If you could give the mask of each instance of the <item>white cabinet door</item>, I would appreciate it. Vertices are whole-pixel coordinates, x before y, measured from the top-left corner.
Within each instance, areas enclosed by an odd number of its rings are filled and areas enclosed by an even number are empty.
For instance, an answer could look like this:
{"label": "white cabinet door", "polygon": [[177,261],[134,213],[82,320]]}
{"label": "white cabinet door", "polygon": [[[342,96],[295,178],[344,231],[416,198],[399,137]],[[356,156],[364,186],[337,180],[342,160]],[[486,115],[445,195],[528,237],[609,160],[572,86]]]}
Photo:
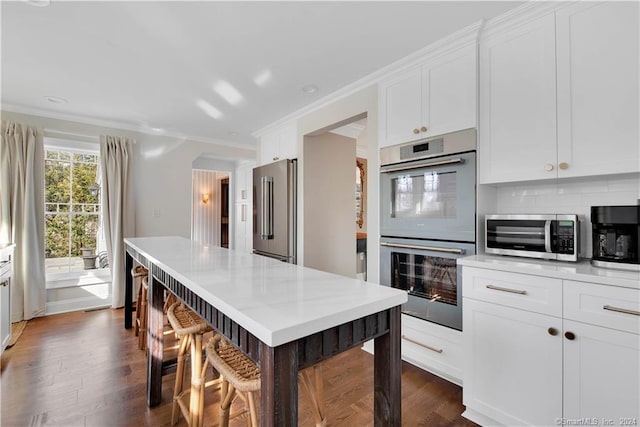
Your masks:
{"label": "white cabinet door", "polygon": [[603,418],[613,421],[607,425],[624,425],[623,419],[636,419],[635,423],[625,425],[637,425],[640,419],[640,336],[631,333],[565,320],[564,325],[565,333],[574,333],[573,341],[563,337],[564,345],[564,419],[595,418],[603,425]]}
{"label": "white cabinet door", "polygon": [[297,143],[297,128],[295,123],[289,123],[285,125],[261,136],[260,139],[260,145],[259,164],[261,165],[284,159],[292,159],[297,158],[298,154]]}
{"label": "white cabinet door", "polygon": [[639,6],[637,2],[580,2],[557,12],[557,39],[558,129],[558,177],[564,177],[633,172],[640,171],[639,96]]}
{"label": "white cabinet door", "polygon": [[262,135],[260,139],[260,153],[258,161],[260,165],[270,163],[274,161],[278,158],[279,154],[279,136],[277,132],[273,132]]}
{"label": "white cabinet door", "polygon": [[464,304],[465,363],[463,371],[464,379],[463,402],[467,408],[485,415],[502,424],[509,425],[554,425],[554,421],[562,416],[562,319],[466,298]]}
{"label": "white cabinet door", "polygon": [[279,159],[294,159],[298,157],[297,138],[297,128],[294,124],[290,124],[281,129],[279,133],[279,153],[278,155]]}
{"label": "white cabinet door", "polygon": [[438,60],[430,62],[423,67],[423,101],[421,126],[425,126],[428,130],[419,137],[438,135],[459,130],[476,127],[476,93],[477,57],[475,45]]}
{"label": "white cabinet door", "polygon": [[378,146],[385,147],[421,138],[420,131],[422,117],[421,68],[415,68],[380,83],[380,121],[381,139]]}
{"label": "white cabinet door", "polygon": [[556,178],[556,90],[555,57],[555,20],[553,13],[513,29],[490,35],[480,42],[480,84],[479,145],[478,149],[480,176],[480,183],[489,183],[550,178]]}

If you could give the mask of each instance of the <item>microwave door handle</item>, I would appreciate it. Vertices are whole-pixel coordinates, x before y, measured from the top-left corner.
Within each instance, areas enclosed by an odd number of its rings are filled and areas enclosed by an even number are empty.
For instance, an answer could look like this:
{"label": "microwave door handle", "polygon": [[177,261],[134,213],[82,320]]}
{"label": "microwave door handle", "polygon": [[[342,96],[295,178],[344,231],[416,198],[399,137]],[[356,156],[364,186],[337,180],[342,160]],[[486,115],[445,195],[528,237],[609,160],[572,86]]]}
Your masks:
{"label": "microwave door handle", "polygon": [[465,160],[462,158],[455,158],[453,159],[440,161],[430,162],[424,162],[419,164],[399,166],[398,167],[384,168],[381,169],[381,173],[385,173],[401,171],[417,169],[428,167],[432,167],[439,166],[455,164],[462,164]]}
{"label": "microwave door handle", "polygon": [[465,249],[449,248],[445,248],[425,246],[415,245],[399,244],[383,242],[379,245],[387,247],[407,249],[424,250],[428,251],[437,252],[456,254],[461,255],[465,253]]}
{"label": "microwave door handle", "polygon": [[545,250],[548,254],[552,252],[551,243],[551,225],[552,221],[548,219],[545,223],[544,230]]}

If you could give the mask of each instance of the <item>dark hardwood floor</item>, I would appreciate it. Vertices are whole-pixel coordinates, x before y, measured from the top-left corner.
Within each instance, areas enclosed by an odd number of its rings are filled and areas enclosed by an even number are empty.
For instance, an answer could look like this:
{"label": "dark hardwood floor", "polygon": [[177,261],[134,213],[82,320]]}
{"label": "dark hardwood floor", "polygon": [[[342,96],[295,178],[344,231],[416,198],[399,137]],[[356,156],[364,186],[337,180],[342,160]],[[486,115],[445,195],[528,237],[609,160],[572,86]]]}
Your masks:
{"label": "dark hardwood floor", "polygon": [[[0,424],[5,427],[22,426],[170,426],[171,400],[174,373],[163,378],[163,404],[150,410],[145,404],[146,372],[145,353],[137,348],[133,331],[123,329],[123,310],[106,310],[79,312],[40,318],[30,321],[17,344],[3,353],[1,363]],[[373,390],[373,356],[357,348],[341,354],[324,363],[327,426],[364,426],[372,424]],[[402,406],[404,426],[432,426],[475,425],[462,417],[462,389],[457,386],[403,362],[402,391]],[[205,426],[217,425],[218,393],[208,388],[206,396]],[[313,426],[314,422],[305,400],[301,397],[299,405],[299,426]],[[231,421],[231,426],[246,426],[246,417],[242,416]],[[185,426],[186,422],[181,417],[178,426]],[[234,408],[242,408],[238,402]]]}

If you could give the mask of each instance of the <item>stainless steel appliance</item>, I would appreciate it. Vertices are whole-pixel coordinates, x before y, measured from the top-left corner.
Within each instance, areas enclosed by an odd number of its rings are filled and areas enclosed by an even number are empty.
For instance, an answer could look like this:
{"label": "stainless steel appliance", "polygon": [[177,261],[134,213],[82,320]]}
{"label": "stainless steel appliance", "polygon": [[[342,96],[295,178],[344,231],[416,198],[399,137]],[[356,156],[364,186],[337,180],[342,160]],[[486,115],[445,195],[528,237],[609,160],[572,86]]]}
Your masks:
{"label": "stainless steel appliance", "polygon": [[381,236],[453,240],[475,242],[476,170],[476,136],[474,128],[413,143],[381,148]]}
{"label": "stainless steel appliance", "polygon": [[462,318],[461,313],[462,295],[460,283],[461,272],[455,261],[460,257],[475,254],[475,244],[398,238],[384,238],[381,243],[381,283],[396,288],[406,290],[408,294],[408,302],[402,306],[403,313],[462,331]]}
{"label": "stainless steel appliance", "polygon": [[284,159],[273,163],[253,168],[253,253],[266,256],[290,263],[296,263],[296,231],[297,160]]}
{"label": "stainless steel appliance", "polygon": [[485,220],[486,245],[485,252],[492,254],[517,256],[543,259],[567,261],[579,261],[579,215],[561,215],[551,214],[547,215],[527,214],[497,214],[495,215],[486,215]]}
{"label": "stainless steel appliance", "polygon": [[640,271],[640,205],[634,206],[599,206],[591,207],[591,215],[593,246],[592,264],[595,266]]}
{"label": "stainless steel appliance", "polygon": [[424,140],[381,149],[381,175],[380,179],[381,195],[381,284],[405,290],[409,293],[409,302],[402,307],[404,313],[459,330],[462,326],[461,283],[456,258],[475,254],[476,204],[476,129],[467,130],[439,136]]}

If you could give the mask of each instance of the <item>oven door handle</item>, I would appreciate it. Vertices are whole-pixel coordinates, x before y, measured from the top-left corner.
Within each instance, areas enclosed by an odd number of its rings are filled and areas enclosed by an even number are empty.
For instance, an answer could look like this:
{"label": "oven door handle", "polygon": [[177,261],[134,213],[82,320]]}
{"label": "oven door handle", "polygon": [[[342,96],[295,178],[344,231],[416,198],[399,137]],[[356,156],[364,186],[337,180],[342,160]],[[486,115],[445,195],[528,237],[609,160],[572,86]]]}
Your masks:
{"label": "oven door handle", "polygon": [[455,158],[453,159],[440,161],[430,162],[424,162],[419,164],[409,165],[403,165],[395,167],[385,168],[386,167],[381,168],[381,173],[385,173],[416,169],[428,167],[443,166],[443,165],[460,164],[464,163],[465,160],[462,158]]}
{"label": "oven door handle", "polygon": [[433,247],[429,246],[411,245],[381,242],[380,245],[382,246],[396,248],[408,249],[423,250],[435,252],[439,252],[455,254],[461,255],[465,253],[465,249],[449,248]]}

